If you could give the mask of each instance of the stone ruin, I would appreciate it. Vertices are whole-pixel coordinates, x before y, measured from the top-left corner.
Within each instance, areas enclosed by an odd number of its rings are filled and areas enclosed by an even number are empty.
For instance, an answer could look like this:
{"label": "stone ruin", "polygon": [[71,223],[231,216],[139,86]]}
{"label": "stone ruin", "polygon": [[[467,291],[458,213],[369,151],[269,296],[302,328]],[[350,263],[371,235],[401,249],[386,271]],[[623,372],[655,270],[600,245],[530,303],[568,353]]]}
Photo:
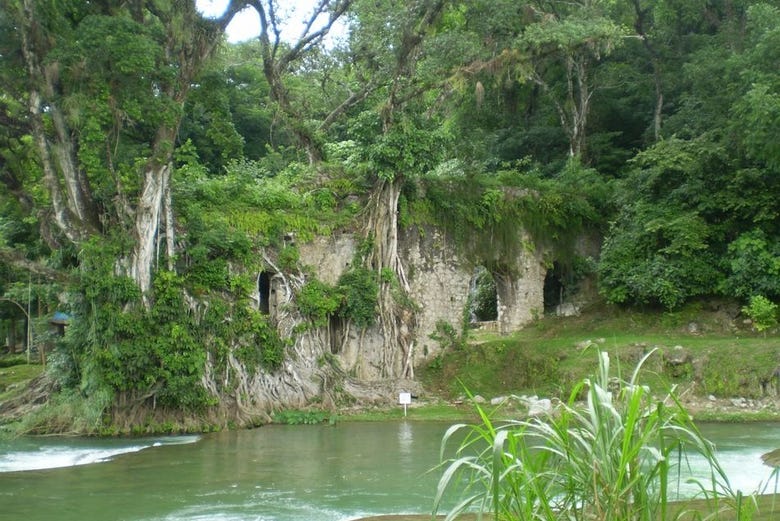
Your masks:
{"label": "stone ruin", "polygon": [[[418,307],[413,331],[409,331],[414,346],[411,363],[414,368],[441,354],[442,345],[431,337],[436,334],[438,324],[447,323],[460,335],[464,324],[464,313],[468,304],[474,277],[474,263],[466,262],[436,229],[408,230],[400,238],[399,251],[406,269],[411,298]],[[508,334],[529,324],[545,311],[544,288],[548,270],[543,251],[525,249],[521,255],[504,263],[501,273],[492,273],[496,285],[497,315],[494,321],[473,325],[502,334]],[[365,331],[345,330],[338,320],[333,320],[329,326],[328,345],[319,348],[336,358],[343,370],[361,380],[402,377],[403,364],[398,359],[388,368],[385,360],[373,359],[374,355],[380,352],[383,342],[382,331],[376,326]],[[349,233],[337,233],[330,237],[318,237],[309,242],[297,244],[301,264],[311,268],[319,280],[332,285],[336,283],[343,272],[349,269],[360,239]],[[279,310],[293,298],[281,275],[270,270],[258,274],[257,293],[254,297],[260,311],[269,314],[281,333],[294,329],[292,324],[285,324]]]}

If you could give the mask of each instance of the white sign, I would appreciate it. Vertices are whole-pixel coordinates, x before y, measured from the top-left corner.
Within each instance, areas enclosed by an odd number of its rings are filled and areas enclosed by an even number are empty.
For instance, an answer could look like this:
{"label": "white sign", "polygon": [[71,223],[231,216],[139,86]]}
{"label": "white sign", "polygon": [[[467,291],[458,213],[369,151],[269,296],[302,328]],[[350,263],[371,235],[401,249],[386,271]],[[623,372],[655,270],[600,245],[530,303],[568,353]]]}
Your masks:
{"label": "white sign", "polygon": [[399,404],[404,405],[408,405],[412,403],[412,400],[411,393],[405,392],[403,392],[399,394]]}

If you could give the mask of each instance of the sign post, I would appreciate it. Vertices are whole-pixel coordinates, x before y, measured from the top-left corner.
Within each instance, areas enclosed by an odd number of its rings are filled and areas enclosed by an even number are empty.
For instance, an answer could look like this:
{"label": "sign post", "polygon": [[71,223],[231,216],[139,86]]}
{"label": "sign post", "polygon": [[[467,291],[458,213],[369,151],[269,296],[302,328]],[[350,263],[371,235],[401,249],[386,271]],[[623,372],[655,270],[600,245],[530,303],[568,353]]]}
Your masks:
{"label": "sign post", "polygon": [[399,395],[399,404],[403,405],[404,409],[404,417],[408,416],[407,415],[407,406],[411,404],[412,396],[411,398],[411,393],[405,392],[401,392]]}

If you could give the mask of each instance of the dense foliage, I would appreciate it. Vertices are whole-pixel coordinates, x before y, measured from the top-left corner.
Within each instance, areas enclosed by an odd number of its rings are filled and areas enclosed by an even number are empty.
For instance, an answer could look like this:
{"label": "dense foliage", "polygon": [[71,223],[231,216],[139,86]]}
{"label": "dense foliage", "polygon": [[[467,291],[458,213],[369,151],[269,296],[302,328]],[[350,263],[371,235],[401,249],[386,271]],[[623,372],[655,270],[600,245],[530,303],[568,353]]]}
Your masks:
{"label": "dense foliage", "polygon": [[[280,23],[278,0],[230,1],[224,14],[212,19],[198,13],[195,1],[75,2],[3,0],[0,6],[0,274],[0,321],[16,331],[30,309],[43,318],[58,309],[77,318],[62,343],[57,366],[64,386],[84,395],[149,401],[179,408],[201,408],[214,399],[199,385],[208,356],[222,365],[230,352],[250,366],[273,372],[283,361],[285,347],[263,315],[249,310],[257,275],[273,257],[277,269],[299,273],[298,251],[284,237],[303,241],[338,230],[361,231],[364,222],[397,215],[399,227],[438,225],[471,263],[499,273],[524,247],[545,246],[550,266],[579,269],[576,241],[586,234],[604,239],[601,257],[593,260],[601,294],[609,303],[677,308],[697,297],[718,295],[739,300],[754,315],[780,298],[780,149],[776,137],[780,122],[780,8],[774,1],[580,0],[571,1],[505,0],[326,0],[318,2],[300,39]],[[392,233],[374,223],[374,252],[366,252],[333,288],[310,278],[295,291],[300,312],[317,328],[334,316],[366,328],[379,317],[396,324],[387,296],[412,310],[392,261],[375,254]],[[266,23],[255,41],[228,45],[223,32],[233,15],[250,5]],[[342,38],[324,39],[337,22],[344,24]]]}

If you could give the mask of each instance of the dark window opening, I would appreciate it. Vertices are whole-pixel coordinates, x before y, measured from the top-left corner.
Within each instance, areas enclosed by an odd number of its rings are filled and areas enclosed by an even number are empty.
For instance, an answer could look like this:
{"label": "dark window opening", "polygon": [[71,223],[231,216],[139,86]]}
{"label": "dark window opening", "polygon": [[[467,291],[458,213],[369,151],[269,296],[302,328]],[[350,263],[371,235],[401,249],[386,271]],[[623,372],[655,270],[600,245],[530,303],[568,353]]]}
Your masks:
{"label": "dark window opening", "polygon": [[264,314],[270,314],[270,305],[271,285],[270,281],[271,277],[268,272],[260,272],[258,279],[259,305],[259,311]]}
{"label": "dark window opening", "polygon": [[338,354],[341,350],[344,339],[344,320],[340,316],[331,315],[329,320],[330,348],[332,354]]}
{"label": "dark window opening", "polygon": [[548,270],[545,278],[543,291],[544,293],[544,308],[545,312],[554,312],[558,306],[564,302],[566,295],[566,290],[565,285],[566,277],[561,265],[555,261],[552,268]]}

